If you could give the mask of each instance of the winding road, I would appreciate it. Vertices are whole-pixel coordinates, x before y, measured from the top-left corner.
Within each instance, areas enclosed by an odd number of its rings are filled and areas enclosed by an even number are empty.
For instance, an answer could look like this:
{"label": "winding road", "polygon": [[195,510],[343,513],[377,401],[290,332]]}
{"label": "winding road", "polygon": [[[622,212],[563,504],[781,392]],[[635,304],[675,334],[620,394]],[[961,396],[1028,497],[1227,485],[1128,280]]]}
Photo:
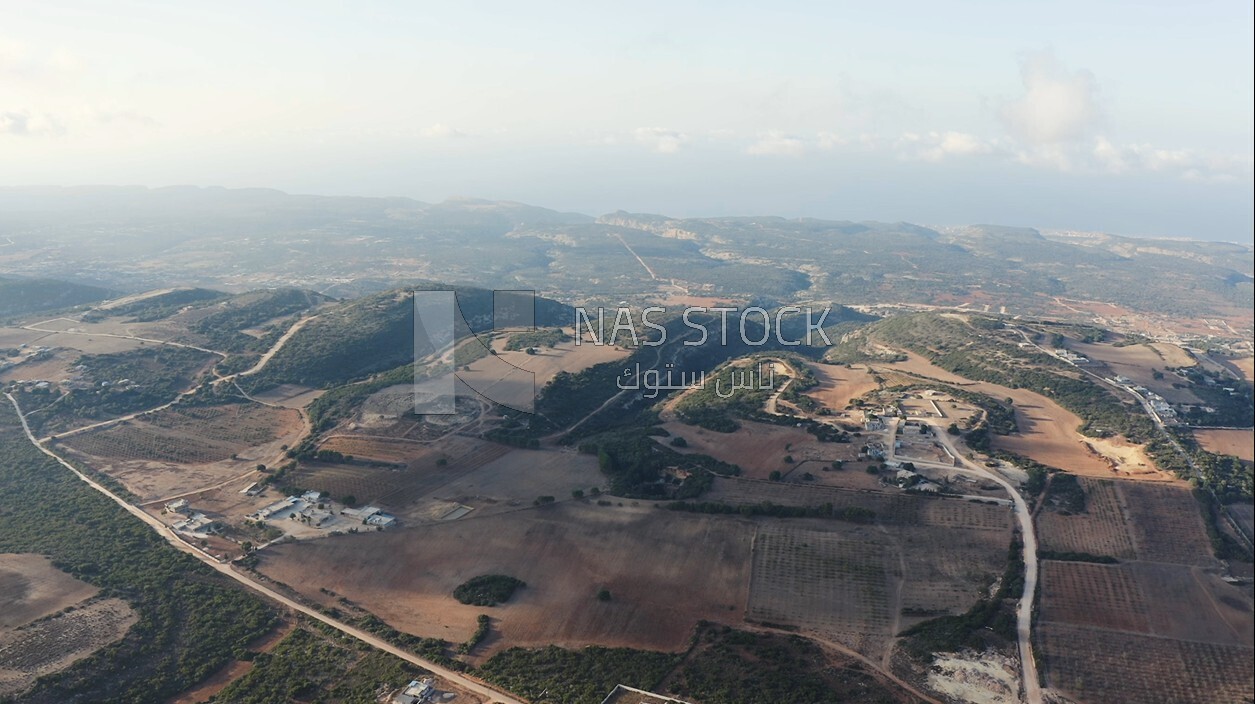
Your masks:
{"label": "winding road", "polygon": [[934,435],[942,445],[968,469],[997,483],[1005,489],[1014,503],[1014,512],[1020,525],[1023,546],[1024,586],[1017,610],[1017,631],[1022,672],[1022,682],[1027,704],[1039,704],[1043,701],[1038,672],[1033,654],[1031,636],[1033,609],[1038,580],[1037,543],[1032,515],[1025,500],[1012,484],[998,474],[980,466],[958,451],[949,435],[939,424],[929,421]]}

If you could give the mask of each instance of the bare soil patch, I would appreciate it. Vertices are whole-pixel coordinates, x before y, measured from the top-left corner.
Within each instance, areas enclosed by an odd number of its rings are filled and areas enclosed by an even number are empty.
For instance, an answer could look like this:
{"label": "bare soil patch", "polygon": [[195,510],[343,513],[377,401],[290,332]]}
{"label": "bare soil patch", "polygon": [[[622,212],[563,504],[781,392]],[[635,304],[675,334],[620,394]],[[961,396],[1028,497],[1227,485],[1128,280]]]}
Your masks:
{"label": "bare soil patch", "polygon": [[0,554],[0,603],[5,607],[0,613],[0,697],[16,694],[28,688],[38,677],[59,671],[104,646],[121,638],[138,619],[138,615],[120,598],[99,599],[96,588],[56,569],[46,557],[30,554]]}
{"label": "bare soil patch", "polygon": [[1212,430],[1194,430],[1194,435],[1200,444],[1208,451],[1219,454],[1236,456],[1249,462],[1255,461],[1255,430],[1248,429],[1228,430],[1210,429]]}
{"label": "bare soil patch", "polygon": [[12,629],[49,615],[93,596],[100,590],[54,567],[49,559],[40,554],[0,554],[0,604],[5,605],[0,615],[0,629]]}
{"label": "bare soil patch", "polygon": [[[752,522],[738,519],[667,512],[648,507],[608,506],[569,501],[545,507],[376,534],[349,535],[266,549],[260,571],[293,586],[312,599],[331,601],[318,590],[322,586],[345,596],[404,631],[461,642],[473,632],[477,614],[489,612],[501,634],[482,655],[515,645],[531,646],[596,644],[671,650],[683,648],[697,620],[738,623],[746,606]],[[479,574],[507,574],[528,583],[507,604],[489,609],[461,605],[451,596],[455,586]],[[604,587],[613,595],[609,601],[597,600],[597,592]]]}
{"label": "bare soil patch", "polygon": [[263,403],[292,408],[303,408],[323,394],[325,390],[317,389],[291,384],[285,384],[251,395],[257,400]]}
{"label": "bare soil patch", "polygon": [[221,406],[189,407],[178,406],[116,425],[67,438],[58,444],[90,462],[93,467],[116,478],[144,502],[176,494],[211,487],[239,476],[260,464],[272,464],[283,457],[283,445],[293,445],[305,430],[299,411],[248,403]]}
{"label": "bare soil patch", "polygon": [[804,392],[809,396],[834,412],[841,412],[849,405],[850,401],[878,388],[870,369],[864,365],[841,366],[825,364],[811,364],[818,385]]}
{"label": "bare soil patch", "polygon": [[[851,460],[857,456],[857,446],[853,443],[820,443],[815,436],[800,428],[741,420],[739,429],[731,433],[722,433],[677,421],[666,422],[662,425],[672,436],[656,438],[661,444],[668,444],[674,436],[683,437],[688,445],[684,448],[673,448],[682,453],[704,454],[740,467],[744,477],[766,479],[774,470],[786,474],[801,467],[801,463],[828,464],[835,460]],[[803,471],[818,473],[818,466],[812,466]],[[793,463],[786,462],[786,457],[793,457]]]}
{"label": "bare soil patch", "polygon": [[[1044,396],[1025,389],[1014,389],[985,382],[974,382],[955,375],[914,354],[910,354],[907,361],[872,367],[899,370],[945,382],[998,399],[1012,399],[1019,431],[1009,435],[993,435],[993,446],[1076,474],[1101,477],[1120,477],[1169,482],[1180,481],[1170,474],[1157,469],[1146,456],[1130,444],[1118,439],[1101,440],[1080,435],[1077,430],[1082,424],[1081,419]],[[1129,412],[1141,412],[1131,406]]]}

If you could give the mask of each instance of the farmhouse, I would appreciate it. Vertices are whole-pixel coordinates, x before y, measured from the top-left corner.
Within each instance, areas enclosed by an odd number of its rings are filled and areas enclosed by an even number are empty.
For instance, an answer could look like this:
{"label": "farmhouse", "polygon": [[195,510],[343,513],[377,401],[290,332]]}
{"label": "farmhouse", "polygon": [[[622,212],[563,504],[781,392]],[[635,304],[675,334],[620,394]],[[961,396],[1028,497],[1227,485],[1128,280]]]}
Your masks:
{"label": "farmhouse", "polygon": [[181,498],[170,502],[166,503],[164,507],[165,511],[169,513],[187,514],[190,510],[189,502],[185,499]]}
{"label": "farmhouse", "polygon": [[304,510],[308,504],[302,499],[295,496],[290,496],[271,504],[257,511],[253,516],[256,520],[277,519],[281,519],[289,517]]}
{"label": "farmhouse", "polygon": [[198,512],[193,514],[188,518],[177,522],[172,526],[175,531],[202,538],[219,531],[220,527],[219,523],[215,520],[208,517],[204,514]]}
{"label": "farmhouse", "polygon": [[403,689],[392,697],[391,702],[394,704],[418,704],[429,701],[435,693],[435,691],[429,679],[413,680]]}
{"label": "farmhouse", "polygon": [[360,508],[344,508],[339,512],[343,515],[360,520],[364,524],[384,528],[394,526],[397,518],[372,505]]}

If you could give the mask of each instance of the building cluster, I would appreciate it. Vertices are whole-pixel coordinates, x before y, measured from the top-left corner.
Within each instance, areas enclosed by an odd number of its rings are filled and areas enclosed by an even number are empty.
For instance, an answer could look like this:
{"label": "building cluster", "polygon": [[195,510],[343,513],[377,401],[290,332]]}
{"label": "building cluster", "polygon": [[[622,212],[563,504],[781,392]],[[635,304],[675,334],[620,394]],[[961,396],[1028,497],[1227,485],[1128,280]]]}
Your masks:
{"label": "building cluster", "polygon": [[1089,359],[1070,350],[1063,348],[1057,348],[1050,351],[1054,356],[1064,361],[1074,365],[1087,365],[1091,363]]}
{"label": "building cluster", "polygon": [[186,499],[179,498],[165,504],[164,508],[167,513],[184,516],[171,525],[175,531],[188,536],[199,538],[206,538],[221,531],[221,523],[201,512],[194,512]]}
{"label": "building cluster", "polygon": [[358,519],[365,525],[387,528],[397,523],[395,517],[382,511],[379,507],[367,506],[359,509],[353,508],[346,508],[340,511],[341,515],[347,516]]}

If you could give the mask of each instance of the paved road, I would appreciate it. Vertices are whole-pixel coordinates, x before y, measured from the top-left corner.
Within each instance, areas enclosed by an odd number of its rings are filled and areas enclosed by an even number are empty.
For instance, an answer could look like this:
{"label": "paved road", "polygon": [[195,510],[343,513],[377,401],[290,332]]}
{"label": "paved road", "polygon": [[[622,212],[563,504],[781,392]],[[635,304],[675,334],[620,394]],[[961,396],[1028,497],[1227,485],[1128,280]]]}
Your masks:
{"label": "paved road", "polygon": [[490,701],[505,704],[525,704],[523,700],[502,693],[477,680],[429,661],[396,647],[372,634],[342,623],[287,597],[231,568],[230,564],[222,562],[186,542],[161,521],[116,495],[46,447],[34,436],[16,399],[6,391],[5,395],[13,405],[28,439],[39,450],[71,471],[81,480],[116,503],[149,526],[176,548],[199,559],[217,571],[256,592],[293,610],[329,625],[339,631],[427,670],[438,676]]}

